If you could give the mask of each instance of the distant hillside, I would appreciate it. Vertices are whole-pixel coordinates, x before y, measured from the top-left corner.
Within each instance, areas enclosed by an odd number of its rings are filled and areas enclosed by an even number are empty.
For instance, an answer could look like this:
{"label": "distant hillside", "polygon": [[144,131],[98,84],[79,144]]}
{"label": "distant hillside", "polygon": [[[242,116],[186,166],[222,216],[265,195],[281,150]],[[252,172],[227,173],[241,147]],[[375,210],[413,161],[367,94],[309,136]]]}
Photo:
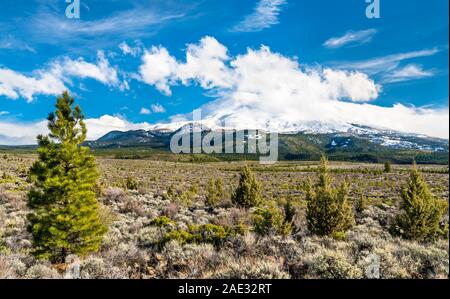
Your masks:
{"label": "distant hillside", "polygon": [[[369,128],[361,127],[356,131],[351,132],[323,133],[308,133],[302,132],[279,135],[279,160],[317,160],[324,153],[334,160],[370,162],[382,162],[389,160],[395,163],[411,163],[414,158],[419,163],[427,163],[448,164],[449,147],[448,140],[395,132],[374,130]],[[96,141],[87,143],[88,146],[95,150],[110,149],[118,149],[147,148],[162,151],[169,151],[171,137],[181,130],[186,130],[185,126],[176,131],[160,130],[141,130],[125,132],[112,131]],[[242,155],[213,155],[223,160],[242,159]],[[202,131],[203,136],[210,131]],[[228,135],[236,133],[228,130]],[[246,140],[253,137],[246,135]],[[250,158],[246,154],[244,158]]]}

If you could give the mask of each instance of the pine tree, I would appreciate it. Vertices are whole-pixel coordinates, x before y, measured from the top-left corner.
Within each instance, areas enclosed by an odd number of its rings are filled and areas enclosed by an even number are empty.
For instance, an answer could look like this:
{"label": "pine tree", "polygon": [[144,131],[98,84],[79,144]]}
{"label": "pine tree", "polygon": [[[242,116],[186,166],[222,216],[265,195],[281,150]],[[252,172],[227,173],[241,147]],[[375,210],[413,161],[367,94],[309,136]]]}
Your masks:
{"label": "pine tree", "polygon": [[101,223],[99,215],[99,205],[96,199],[95,187],[99,175],[96,168],[94,157],[89,154],[89,149],[80,145],[86,138],[87,131],[79,105],[73,109],[74,99],[65,91],[62,96],[57,98],[56,113],[50,113],[48,117],[48,128],[51,133],[47,136],[38,136],[38,159],[31,168],[29,174],[33,186],[28,195],[28,206],[33,210],[28,216],[29,224],[28,228],[33,237],[34,254],[40,258],[47,258],[54,262],[63,262],[68,254],[83,256],[90,252],[97,252],[107,228]]}
{"label": "pine tree", "polygon": [[250,208],[259,206],[262,202],[262,198],[260,192],[260,186],[255,177],[255,176],[247,164],[242,171],[240,178],[239,185],[235,191],[232,197],[232,202],[237,205],[244,208]]}
{"label": "pine tree", "polygon": [[207,186],[206,205],[212,207],[216,205],[222,199],[224,195],[223,186],[223,182],[221,178],[219,178],[215,180],[211,178]]}
{"label": "pine tree", "polygon": [[360,195],[356,198],[355,203],[355,211],[359,214],[361,214],[367,207],[367,199],[363,191],[360,191]]}
{"label": "pine tree", "polygon": [[391,171],[391,163],[390,161],[386,161],[384,165],[384,172],[386,173],[390,173]]}
{"label": "pine tree", "polygon": [[348,183],[343,183],[337,188],[332,188],[332,179],[328,170],[328,162],[326,158],[322,156],[319,171],[319,182],[314,186],[309,185],[307,189],[307,215],[308,229],[314,234],[322,236],[327,235],[333,235],[345,233],[354,223],[354,217],[351,205],[348,199]]}
{"label": "pine tree", "polygon": [[414,162],[410,177],[407,183],[404,187],[401,194],[402,200],[400,207],[402,211],[396,218],[397,230],[404,238],[422,241],[426,241],[431,240],[437,236],[440,232],[440,227],[439,225],[445,211],[445,205],[435,197],[433,195],[430,191],[422,175]]}

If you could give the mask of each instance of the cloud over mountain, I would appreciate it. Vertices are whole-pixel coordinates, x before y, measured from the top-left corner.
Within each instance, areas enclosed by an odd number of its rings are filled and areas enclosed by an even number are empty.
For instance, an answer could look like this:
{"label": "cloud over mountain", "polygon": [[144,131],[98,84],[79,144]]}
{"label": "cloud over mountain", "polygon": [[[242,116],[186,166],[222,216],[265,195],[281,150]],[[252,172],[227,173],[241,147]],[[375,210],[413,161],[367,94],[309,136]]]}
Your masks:
{"label": "cloud over mountain", "polygon": [[[391,107],[383,107],[367,103],[377,99],[382,88],[363,72],[337,69],[303,66],[296,60],[271,51],[269,47],[263,46],[259,49],[248,49],[246,53],[229,58],[227,48],[212,37],[205,37],[197,44],[188,46],[186,62],[180,62],[163,47],[153,47],[143,56],[140,74],[144,82],[154,86],[166,95],[171,95],[171,86],[197,84],[205,89],[214,91],[217,100],[202,107],[206,113],[205,117],[212,119],[214,115],[216,122],[233,119],[242,126],[262,126],[269,129],[277,129],[295,124],[317,122],[340,126],[351,123],[448,138],[448,128],[441,123],[448,123],[448,109],[441,110],[425,109],[397,104]],[[396,61],[403,57],[391,57],[390,61]],[[424,55],[428,53],[416,53],[416,55]]]}

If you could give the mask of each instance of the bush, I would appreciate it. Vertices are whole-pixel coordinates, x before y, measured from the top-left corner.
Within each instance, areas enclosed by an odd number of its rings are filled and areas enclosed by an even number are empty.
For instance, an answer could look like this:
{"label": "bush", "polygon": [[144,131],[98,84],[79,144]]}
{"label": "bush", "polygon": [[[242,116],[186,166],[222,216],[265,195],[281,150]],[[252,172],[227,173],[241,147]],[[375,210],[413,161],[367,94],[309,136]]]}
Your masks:
{"label": "bush", "polygon": [[150,225],[155,226],[162,228],[164,228],[170,226],[174,226],[175,224],[171,219],[165,216],[161,216],[154,219],[150,222]]}
{"label": "bush", "polygon": [[327,250],[326,249],[323,253],[317,254],[315,258],[313,258],[308,270],[307,278],[324,279],[358,279],[363,278],[363,274],[362,270],[348,262],[344,255],[340,253]]}
{"label": "bush", "polygon": [[292,229],[292,223],[286,221],[282,211],[273,203],[264,208],[258,208],[253,214],[253,219],[254,229],[257,234],[262,235],[279,234],[286,235],[290,233]]}
{"label": "bush", "polygon": [[177,229],[179,230],[173,230],[165,234],[161,240],[160,245],[163,245],[171,241],[177,241],[180,245],[205,243],[212,244],[216,246],[222,245],[228,238],[233,237],[237,235],[241,235],[245,234],[248,230],[244,225],[240,225],[227,227],[211,224],[207,224],[203,225],[193,225],[189,226],[187,230]]}
{"label": "bush", "polygon": [[445,204],[436,198],[430,191],[420,172],[414,163],[409,180],[402,191],[401,213],[396,218],[396,224],[393,228],[394,232],[399,234],[405,238],[421,241],[429,241],[436,238],[440,234],[442,234],[440,227],[440,222],[446,209]]}
{"label": "bush", "polygon": [[209,182],[207,187],[206,204],[208,206],[212,207],[218,204],[223,197],[224,196],[223,185],[222,179],[219,178],[215,180],[213,179],[212,178]]}
{"label": "bush", "polygon": [[220,279],[289,279],[289,274],[282,271],[282,268],[280,264],[275,262],[260,260],[243,260],[231,263],[226,269],[222,270],[215,274],[213,278]]}
{"label": "bush", "polygon": [[355,211],[359,214],[361,214],[367,207],[367,199],[363,192],[361,192],[359,196],[356,198],[355,203]]}
{"label": "bush", "polygon": [[336,233],[343,233],[353,226],[354,222],[354,217],[351,206],[348,200],[348,186],[345,182],[339,188],[333,188],[331,184],[331,178],[328,172],[328,163],[326,158],[322,157],[321,161],[319,181],[313,188],[309,185],[307,193],[307,215],[308,229],[314,234],[322,236],[328,235],[332,235]]}
{"label": "bush", "polygon": [[390,161],[386,161],[384,165],[384,172],[386,173],[390,173],[391,171],[391,163]]}
{"label": "bush", "polygon": [[236,205],[245,208],[250,208],[259,206],[261,204],[262,200],[260,192],[260,186],[251,170],[248,166],[245,166],[241,174],[238,188],[235,191],[232,197],[232,202]]}
{"label": "bush", "polygon": [[137,190],[138,188],[138,184],[136,180],[131,177],[127,177],[127,178],[124,183],[124,187],[128,190]]}

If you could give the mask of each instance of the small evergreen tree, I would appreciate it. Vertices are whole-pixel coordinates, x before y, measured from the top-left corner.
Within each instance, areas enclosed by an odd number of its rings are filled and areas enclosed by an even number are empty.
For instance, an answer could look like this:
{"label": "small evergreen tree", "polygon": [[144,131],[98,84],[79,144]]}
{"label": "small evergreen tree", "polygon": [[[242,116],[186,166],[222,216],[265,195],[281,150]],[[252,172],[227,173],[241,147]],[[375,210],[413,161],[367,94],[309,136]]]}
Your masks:
{"label": "small evergreen tree", "polygon": [[391,163],[389,160],[385,162],[384,167],[384,172],[386,173],[390,173],[391,171]]}
{"label": "small evergreen tree", "polygon": [[262,202],[262,198],[260,192],[260,186],[255,177],[255,176],[247,164],[242,171],[240,177],[239,186],[235,191],[232,197],[232,202],[237,205],[244,208],[250,208],[259,206]]}
{"label": "small evergreen tree", "polygon": [[275,203],[270,202],[263,208],[258,208],[253,214],[253,223],[255,232],[260,235],[268,235],[275,234],[288,235],[292,230],[292,222],[288,221],[282,211],[277,207]]}
{"label": "small evergreen tree", "polygon": [[209,182],[207,187],[206,204],[208,206],[212,207],[216,205],[223,198],[224,194],[223,187],[223,183],[222,179],[219,178],[215,180],[213,179],[212,178]]}
{"label": "small evergreen tree", "polygon": [[354,217],[352,209],[348,199],[348,187],[347,183],[343,183],[337,188],[332,188],[332,179],[328,170],[328,162],[326,158],[322,156],[319,171],[319,182],[314,186],[309,185],[307,189],[307,220],[309,230],[314,234],[322,236],[327,235],[332,235],[345,233],[354,223]]}
{"label": "small evergreen tree", "polygon": [[28,228],[33,237],[34,254],[40,258],[47,258],[54,262],[63,262],[66,256],[72,254],[83,256],[90,252],[97,252],[107,228],[101,223],[99,215],[99,205],[96,199],[95,191],[98,175],[94,158],[89,153],[89,149],[80,145],[86,138],[87,132],[80,107],[71,108],[75,100],[65,91],[62,96],[57,98],[56,113],[50,113],[48,120],[49,136],[38,136],[38,159],[31,168],[29,174],[33,186],[28,195],[28,206],[33,210],[28,216],[29,224]]}
{"label": "small evergreen tree", "polygon": [[440,223],[446,208],[443,202],[439,201],[430,191],[426,182],[414,162],[410,177],[407,183],[404,187],[402,191],[401,213],[396,218],[396,225],[395,230],[406,239],[411,239],[421,241],[428,241],[433,239],[439,234],[441,234]]}
{"label": "small evergreen tree", "polygon": [[355,203],[355,211],[359,214],[361,214],[367,207],[367,199],[363,192],[364,191],[360,191],[360,195],[356,198]]}

